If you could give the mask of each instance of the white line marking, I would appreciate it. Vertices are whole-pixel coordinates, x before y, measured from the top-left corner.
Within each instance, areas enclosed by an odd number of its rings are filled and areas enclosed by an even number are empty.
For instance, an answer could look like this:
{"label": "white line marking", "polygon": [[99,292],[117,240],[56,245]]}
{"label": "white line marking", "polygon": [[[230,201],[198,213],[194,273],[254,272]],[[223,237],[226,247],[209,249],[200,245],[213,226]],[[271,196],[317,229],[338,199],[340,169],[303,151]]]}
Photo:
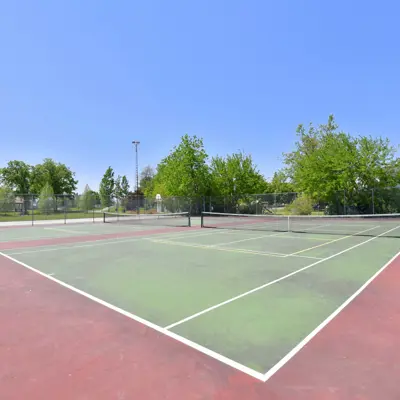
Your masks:
{"label": "white line marking", "polygon": [[245,249],[241,249],[219,248],[212,245],[205,245],[195,244],[183,242],[177,242],[159,239],[145,238],[154,243],[158,243],[186,247],[204,249],[221,251],[225,252],[240,253],[252,254],[268,256],[279,257],[283,258],[287,257],[287,254],[282,253],[268,252],[256,251]]}
{"label": "white line marking", "polygon": [[320,257],[309,256],[299,255],[293,255],[282,253],[263,251],[252,250],[250,249],[233,248],[215,247],[218,245],[204,245],[193,243],[181,242],[177,242],[170,240],[159,239],[145,238],[154,243],[158,243],[163,244],[179,246],[196,248],[210,250],[225,251],[223,252],[241,253],[258,255],[284,258],[289,257],[297,257],[302,258],[315,259],[319,260],[323,258]]}
{"label": "white line marking", "polygon": [[[88,244],[79,244],[71,246],[66,245],[64,246],[52,247],[56,245],[53,245],[34,246],[35,250],[30,250],[18,252],[11,252],[7,254],[12,255],[17,255],[31,253],[37,253],[53,251],[64,250],[69,250],[77,248],[94,247],[96,246],[107,245],[131,242],[148,239],[154,236],[158,237],[164,235],[170,235],[169,231],[168,233],[163,233],[151,234],[147,236],[141,236],[139,237],[135,236],[131,238],[120,238],[100,239],[85,241],[80,242]],[[3,249],[3,251],[11,251],[14,249]],[[29,246],[26,247],[29,248]]]}
{"label": "white line marking", "polygon": [[290,254],[285,257],[296,257],[303,258],[312,259],[321,260],[324,258],[322,257],[309,256],[299,255],[292,255]]}
{"label": "white line marking", "polygon": [[207,313],[228,304],[233,302],[258,291],[284,280],[306,270],[324,262],[347,252],[365,244],[374,240],[381,236],[390,232],[400,227],[400,225],[377,236],[371,238],[332,255],[317,261],[274,280],[266,283],[253,289],[234,297],[198,312],[165,327],[167,330],[182,324]]}
{"label": "white line marking", "polygon": [[13,252],[7,253],[12,256],[15,255],[21,255],[26,254],[47,252],[65,250],[72,250],[78,248],[82,248],[99,246],[115,244],[138,241],[144,238],[134,238],[136,239],[117,240],[110,242],[105,242],[105,240],[98,240],[91,242],[87,244],[72,246],[65,246],[55,247],[45,246],[41,246],[36,250],[31,250],[19,252]]}
{"label": "white line marking", "polygon": [[308,251],[324,246],[328,245],[332,243],[336,242],[352,237],[357,237],[357,235],[367,232],[374,229],[379,228],[379,226],[377,226],[357,232],[353,234],[338,238],[339,239],[334,239],[324,243],[311,247],[292,253],[289,255],[292,256],[297,255],[304,252]]}
{"label": "white line marking", "polygon": [[49,239],[54,238],[54,239],[62,237],[63,236],[57,236],[49,234],[50,235],[44,236],[26,236],[18,237],[7,240],[0,240],[0,244],[5,243],[20,242],[18,241],[25,240],[30,240]]}
{"label": "white line marking", "polygon": [[[26,236],[18,237],[8,240],[0,240],[0,244],[3,243],[8,243],[17,242],[23,240],[31,240],[33,241],[41,239],[55,239],[64,238],[64,236],[56,236],[49,233],[49,235],[43,236]],[[84,232],[80,231],[79,233],[83,233],[89,235],[97,236],[106,235],[111,234],[105,231],[101,232],[96,231],[90,232]],[[198,235],[191,232],[189,232],[182,236],[182,232],[178,232],[174,235],[178,236],[171,236],[171,238],[183,236],[184,237]],[[169,232],[165,233],[160,233],[154,234],[155,236],[164,235],[168,236],[173,234]],[[132,232],[136,232],[136,230],[131,231],[120,231],[121,234]],[[100,240],[114,240],[112,239],[98,239],[89,242],[97,242]],[[68,232],[65,230],[60,228],[59,232]],[[36,246],[39,248],[44,246]],[[47,230],[48,228],[42,228]],[[149,236],[153,236],[150,233]],[[49,228],[50,229],[54,228]],[[193,231],[196,232],[198,231]]]}
{"label": "white line marking", "polygon": [[83,234],[83,235],[87,234],[91,234],[91,232],[83,231],[78,231],[69,229],[55,228],[43,228],[44,230],[59,231],[57,232],[70,233]]}
{"label": "white line marking", "polygon": [[277,236],[282,235],[286,232],[282,232],[278,233],[269,235],[265,235],[254,237],[247,238],[233,241],[229,242],[218,243],[214,245],[210,245],[210,247],[215,247],[233,244],[242,242],[254,240],[258,240],[262,239]]}
{"label": "white line marking", "polygon": [[297,345],[269,370],[264,375],[264,383],[268,380],[292,358],[308,343],[323,329],[358,296],[393,262],[400,256],[400,252],[399,252],[380,269],[352,295],[329,316],[308,335]]}
{"label": "white line marking", "polygon": [[265,379],[263,374],[241,364],[194,342],[179,335],[169,331],[159,326],[136,315],[128,312],[77,288],[42,272],[4,253],[0,252],[0,255],[38,274],[43,277],[48,279],[72,291],[108,308],[125,316],[154,330],[190,347],[200,352],[225,364],[257,379],[262,381]]}

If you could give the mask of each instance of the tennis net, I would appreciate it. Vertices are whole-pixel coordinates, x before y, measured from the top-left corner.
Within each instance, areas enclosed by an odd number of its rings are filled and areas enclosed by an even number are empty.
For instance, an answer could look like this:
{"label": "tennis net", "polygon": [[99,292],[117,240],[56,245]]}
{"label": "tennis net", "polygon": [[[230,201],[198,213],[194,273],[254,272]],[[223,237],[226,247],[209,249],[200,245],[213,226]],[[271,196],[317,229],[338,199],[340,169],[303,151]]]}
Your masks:
{"label": "tennis net", "polygon": [[191,225],[190,214],[187,212],[178,213],[162,214],[151,214],[147,215],[139,214],[123,214],[119,213],[103,212],[103,219],[104,223],[128,224],[133,225],[149,225],[160,226],[183,227],[190,227]]}
{"label": "tennis net", "polygon": [[267,215],[233,214],[208,212],[203,212],[201,219],[201,227],[208,228],[259,231],[287,232],[317,234],[368,236],[400,237],[400,214],[349,215],[329,216],[325,215],[321,216]]}

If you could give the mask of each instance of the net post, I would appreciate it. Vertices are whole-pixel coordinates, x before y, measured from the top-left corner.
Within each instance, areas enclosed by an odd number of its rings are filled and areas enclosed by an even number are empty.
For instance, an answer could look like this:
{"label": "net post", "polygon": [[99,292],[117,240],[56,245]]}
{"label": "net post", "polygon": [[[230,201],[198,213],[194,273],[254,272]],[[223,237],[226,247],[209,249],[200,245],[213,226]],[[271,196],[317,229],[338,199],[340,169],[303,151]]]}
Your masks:
{"label": "net post", "polygon": [[188,217],[188,227],[191,227],[191,216],[189,212]]}
{"label": "net post", "polygon": [[204,212],[202,212],[201,215],[201,228],[205,227],[204,226]]}
{"label": "net post", "polygon": [[288,215],[287,230],[289,233],[291,231],[290,220],[290,215]]}
{"label": "net post", "polygon": [[106,221],[106,214],[107,213],[103,212],[103,223],[107,222]]}

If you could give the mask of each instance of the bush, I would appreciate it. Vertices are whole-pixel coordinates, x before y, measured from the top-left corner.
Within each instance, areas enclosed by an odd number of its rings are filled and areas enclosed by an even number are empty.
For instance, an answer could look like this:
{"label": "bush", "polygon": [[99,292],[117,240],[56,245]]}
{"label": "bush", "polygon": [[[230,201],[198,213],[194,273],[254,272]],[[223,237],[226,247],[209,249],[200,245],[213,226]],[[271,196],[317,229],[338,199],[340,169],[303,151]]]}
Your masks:
{"label": "bush", "polygon": [[311,198],[309,196],[302,194],[297,197],[293,202],[285,207],[285,211],[291,214],[296,215],[311,215],[313,211],[313,202]]}

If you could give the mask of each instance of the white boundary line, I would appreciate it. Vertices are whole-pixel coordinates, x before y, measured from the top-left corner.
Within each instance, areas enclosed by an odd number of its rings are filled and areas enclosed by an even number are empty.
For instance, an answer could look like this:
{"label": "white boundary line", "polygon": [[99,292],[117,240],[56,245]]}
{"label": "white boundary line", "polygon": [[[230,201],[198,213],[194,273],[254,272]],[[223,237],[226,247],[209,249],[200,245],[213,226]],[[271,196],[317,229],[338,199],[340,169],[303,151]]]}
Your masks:
{"label": "white boundary line", "polygon": [[222,251],[222,252],[239,253],[266,256],[282,258],[291,257],[301,258],[314,259],[320,260],[323,258],[318,257],[299,255],[294,255],[283,253],[272,252],[247,249],[223,247],[216,247],[220,245],[203,245],[194,243],[182,242],[178,242],[169,240],[146,238],[148,240],[154,243],[172,245],[186,247],[196,248],[200,249]]}
{"label": "white boundary line", "polygon": [[184,242],[177,242],[169,240],[158,239],[146,238],[153,243],[157,243],[184,247],[204,249],[211,250],[221,251],[225,252],[236,253],[253,254],[273,257],[286,258],[288,255],[284,253],[268,252],[256,251],[245,249],[231,248],[216,247],[213,245],[205,245],[195,244]]}
{"label": "white boundary line", "polygon": [[[192,230],[189,232],[184,232],[182,231],[174,232],[150,233],[145,235],[128,237],[103,238],[78,242],[73,245],[58,245],[26,246],[25,249],[34,248],[38,250],[30,250],[18,252],[13,252],[13,250],[18,250],[13,248],[7,249],[2,250],[8,252],[9,255],[16,255],[20,254],[53,251],[86,247],[92,247],[102,245],[116,244],[141,240],[150,239],[154,237],[158,238],[159,237],[167,239],[184,238],[209,235],[213,233],[203,233],[198,230]],[[26,237],[26,239],[36,240],[45,239],[63,239],[69,236],[45,236],[43,237]],[[0,241],[0,243],[12,243],[18,241],[19,240]],[[98,233],[100,234],[93,233],[94,236],[99,235],[106,235],[109,233]],[[121,234],[127,233],[126,231],[122,231]]]}
{"label": "white boundary line", "polygon": [[[153,237],[160,237],[165,238],[161,235],[170,235],[173,233],[167,232],[162,233],[152,234],[149,235],[115,238],[111,238],[99,239],[77,242],[73,245],[49,245],[25,247],[27,249],[32,248],[36,250],[31,250],[14,252],[13,250],[18,250],[16,249],[3,249],[3,251],[10,252],[6,254],[12,255],[16,255],[32,253],[37,253],[53,251],[64,250],[69,250],[77,248],[93,247],[103,245],[109,245],[122,243],[131,242],[142,240],[149,239]],[[180,238],[183,232],[176,232],[177,237]],[[66,237],[53,237],[56,239],[64,238]],[[170,237],[175,239],[175,236]],[[187,237],[187,234],[183,237]],[[48,236],[43,238],[49,238]]]}
{"label": "white boundary line", "polygon": [[400,256],[400,251],[393,257],[380,269],[366,282],[352,295],[329,316],[298,344],[277,363],[270,369],[264,374],[264,383],[268,380],[291,359],[307,344],[323,329],[336,317],[358,296],[392,263]]}
{"label": "white boundary line", "polygon": [[313,267],[347,252],[365,244],[374,240],[381,236],[399,228],[400,226],[398,226],[387,231],[377,236],[371,238],[332,255],[328,257],[321,259],[313,263],[292,272],[274,280],[266,283],[241,294],[219,303],[189,316],[169,325],[164,328],[168,330],[214,310],[228,304],[233,302],[258,291],[291,277],[301,272]]}
{"label": "white boundary line", "polygon": [[[320,331],[331,321],[355,298],[388,266],[400,255],[400,251],[376,273],[356,292],[349,298],[333,313],[324,321],[273,367],[267,373],[263,374],[239,363],[168,330],[168,327],[164,328],[102,300],[53,277],[42,272],[4,253],[0,251],[0,255],[42,276],[66,288],[91,300],[121,314],[171,338],[188,346],[223,363],[244,373],[258,380],[265,382],[269,379],[295,355]],[[381,234],[319,261],[301,269],[302,270],[306,269],[358,247],[376,239],[400,227],[400,225]],[[256,288],[249,292],[253,292],[260,289]],[[262,286],[265,287],[271,284],[271,283]],[[288,275],[293,275],[299,271],[293,273]],[[243,297],[244,294],[237,297]],[[278,279],[280,280],[284,278],[284,277]]]}
{"label": "white boundary line", "polygon": [[362,231],[356,232],[353,234],[342,237],[335,239],[331,240],[327,242],[304,249],[301,250],[290,254],[290,256],[298,255],[298,254],[328,245],[351,237],[356,237],[361,234],[377,228],[379,228],[379,226],[374,226],[374,227],[367,229],[366,229]]}
{"label": "white boundary line", "polygon": [[243,239],[235,240],[236,241],[218,243],[213,245],[210,245],[210,247],[216,247],[238,243],[244,242],[246,241],[259,240],[272,237],[280,236],[284,235],[285,232],[278,233],[269,235],[265,235],[247,238]]}
{"label": "white boundary line", "polygon": [[263,374],[243,365],[220,354],[198,344],[177,334],[167,330],[134,314],[128,312],[77,288],[49,275],[42,272],[4,253],[0,252],[0,255],[38,274],[43,277],[48,279],[72,291],[108,308],[125,316],[150,328],[190,347],[206,355],[259,380],[264,381],[264,374]]}
{"label": "white boundary line", "polygon": [[91,232],[85,231],[80,231],[68,229],[68,228],[65,229],[59,228],[45,227],[42,229],[47,230],[48,230],[60,232],[77,234],[87,235],[91,234]]}

